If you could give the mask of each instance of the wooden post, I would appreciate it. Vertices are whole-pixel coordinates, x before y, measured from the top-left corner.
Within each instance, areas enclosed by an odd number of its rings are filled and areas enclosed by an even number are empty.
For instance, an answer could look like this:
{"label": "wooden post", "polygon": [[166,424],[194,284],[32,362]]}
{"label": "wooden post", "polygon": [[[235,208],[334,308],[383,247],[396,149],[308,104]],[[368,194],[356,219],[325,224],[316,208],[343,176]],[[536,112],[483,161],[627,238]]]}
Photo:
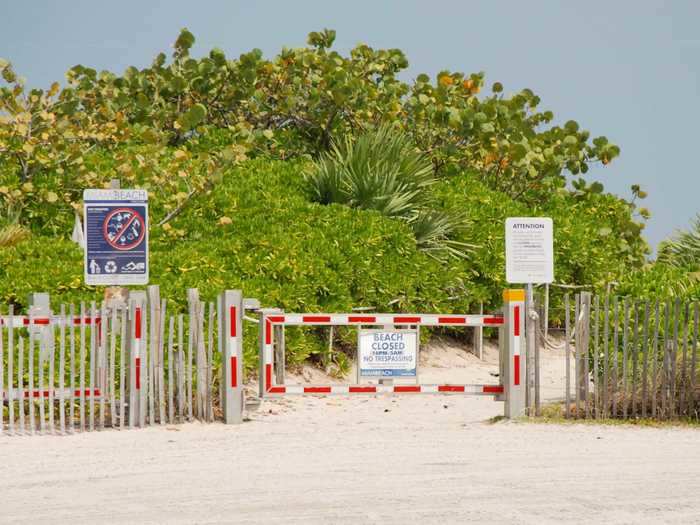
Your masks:
{"label": "wooden post", "polygon": [[650,305],[648,300],[645,300],[644,307],[643,343],[643,353],[642,376],[642,408],[641,413],[642,417],[647,417],[648,401],[648,350]]}
{"label": "wooden post", "polygon": [[564,297],[565,319],[565,368],[565,417],[570,417],[570,405],[571,401],[570,390],[570,343],[570,338],[571,334],[570,327],[570,312],[569,295],[567,292]]}

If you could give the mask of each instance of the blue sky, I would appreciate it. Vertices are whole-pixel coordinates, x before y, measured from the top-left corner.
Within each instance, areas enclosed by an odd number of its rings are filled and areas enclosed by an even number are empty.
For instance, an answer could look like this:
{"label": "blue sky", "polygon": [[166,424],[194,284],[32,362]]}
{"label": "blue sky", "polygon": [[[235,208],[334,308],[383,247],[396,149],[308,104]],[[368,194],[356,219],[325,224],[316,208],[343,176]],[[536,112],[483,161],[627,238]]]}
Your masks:
{"label": "blue sky", "polygon": [[125,0],[114,2],[37,0],[5,3],[0,13],[0,57],[10,60],[31,85],[45,86],[54,80],[62,80],[67,69],[76,64],[122,72],[127,65],[146,66],[157,53],[168,49],[182,27],[187,27],[196,35],[195,56],[219,46],[232,58],[257,46],[270,57],[283,46],[304,46],[307,33],[327,27],[337,30],[336,47],[345,52],[361,41],[375,47],[399,47],[409,58],[408,80],[423,72],[434,74],[443,69],[469,72],[486,71],[488,85],[498,79],[509,93],[528,86],[542,98],[542,108],[551,109],[561,122],[573,118],[594,135],[605,135],[622,148],[622,155],[607,167],[590,170],[586,178],[603,182],[607,190],[629,197],[629,186],[638,182],[650,195],[644,204],[653,212],[644,234],[653,246],[679,228],[684,228],[700,210],[696,152],[700,149],[700,2],[599,1],[573,2],[558,1],[506,2],[355,0],[351,2],[310,1],[276,2]]}

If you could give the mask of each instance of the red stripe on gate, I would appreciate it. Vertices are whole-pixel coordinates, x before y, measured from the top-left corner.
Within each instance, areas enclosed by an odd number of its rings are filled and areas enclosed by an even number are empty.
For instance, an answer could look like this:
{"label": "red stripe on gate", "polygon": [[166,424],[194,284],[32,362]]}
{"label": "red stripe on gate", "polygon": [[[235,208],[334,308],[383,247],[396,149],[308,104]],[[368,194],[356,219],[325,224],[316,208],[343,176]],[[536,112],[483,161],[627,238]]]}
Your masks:
{"label": "red stripe on gate", "polygon": [[283,316],[269,316],[268,319],[273,323],[282,323],[285,321],[285,317]]}
{"label": "red stripe on gate", "polygon": [[141,329],[142,319],[141,308],[136,308],[135,311],[135,338],[140,340],[141,336]]}
{"label": "red stripe on gate", "polygon": [[230,337],[237,337],[237,318],[236,307],[231,305],[230,310]]}
{"label": "red stripe on gate", "polygon": [[519,355],[515,355],[513,359],[514,359],[514,385],[519,385],[520,383],[520,357]]}
{"label": "red stripe on gate", "polygon": [[136,384],[136,388],[138,391],[141,387],[141,380],[140,376],[141,376],[140,372],[141,366],[141,359],[142,358],[139,357],[135,358],[135,364]]}
{"label": "red stripe on gate", "polygon": [[421,317],[417,316],[413,317],[409,316],[395,316],[394,319],[394,323],[397,324],[411,324],[420,323],[421,321]]}
{"label": "red stripe on gate", "polygon": [[484,385],[482,389],[483,394],[484,393],[503,393],[504,389],[502,385]]}
{"label": "red stripe on gate", "polygon": [[393,392],[397,393],[406,392],[421,392],[421,388],[418,384],[417,386],[394,386]]}
{"label": "red stripe on gate", "polygon": [[231,370],[231,387],[236,389],[237,385],[237,359],[235,356],[231,356],[230,360]]}
{"label": "red stripe on gate", "polygon": [[520,333],[520,307],[521,306],[518,305],[514,306],[514,335],[519,337]]}
{"label": "red stripe on gate", "polygon": [[274,386],[269,389],[268,392],[272,394],[281,394],[286,393],[286,387],[282,386]]}
{"label": "red stripe on gate", "polygon": [[266,364],[265,369],[265,390],[268,391],[272,388],[272,364]]}
{"label": "red stripe on gate", "polygon": [[310,386],[312,387],[304,387],[304,393],[331,393],[331,387],[329,386],[324,386],[316,387]]}
{"label": "red stripe on gate", "polygon": [[439,317],[438,319],[438,323],[441,324],[464,324],[466,323],[466,319],[462,317]]}
{"label": "red stripe on gate", "polygon": [[349,389],[349,393],[376,393],[376,387],[374,386],[350,386]]}
{"label": "red stripe on gate", "polygon": [[487,324],[497,325],[505,323],[503,317],[487,317],[483,319],[483,324]]}
{"label": "red stripe on gate", "polygon": [[464,392],[466,388],[462,385],[439,385],[438,387],[438,391],[441,392]]}
{"label": "red stripe on gate", "polygon": [[375,323],[376,321],[376,317],[374,316],[349,316],[348,318],[348,322],[351,323]]}
{"label": "red stripe on gate", "polygon": [[265,318],[265,340],[266,344],[272,344],[272,324],[269,319]]}
{"label": "red stripe on gate", "polygon": [[302,318],[302,322],[307,323],[324,323],[331,322],[331,317],[329,316],[303,316]]}

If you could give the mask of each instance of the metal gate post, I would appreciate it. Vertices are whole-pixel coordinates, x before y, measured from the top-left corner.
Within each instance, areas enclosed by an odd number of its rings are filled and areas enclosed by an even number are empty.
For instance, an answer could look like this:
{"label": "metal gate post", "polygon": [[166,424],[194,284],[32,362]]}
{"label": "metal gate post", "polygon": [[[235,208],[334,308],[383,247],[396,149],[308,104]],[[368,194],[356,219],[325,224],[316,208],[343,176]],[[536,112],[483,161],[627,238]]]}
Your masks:
{"label": "metal gate post", "polygon": [[268,313],[261,310],[260,317],[260,331],[259,340],[260,344],[259,357],[259,395],[262,400],[268,390],[272,385],[273,359],[273,329],[272,324],[268,319]]}
{"label": "metal gate post", "polygon": [[521,358],[524,326],[525,306],[525,292],[521,289],[504,290],[503,296],[504,300],[504,351],[501,356],[506,359],[503,368],[505,374],[503,381],[505,396],[504,417],[513,419],[525,414],[525,389],[526,385],[525,366],[525,359]]}
{"label": "metal gate post", "polygon": [[242,385],[243,381],[243,299],[241,290],[227,290],[219,295],[219,308],[224,322],[220,324],[219,339],[223,361],[221,382],[223,386],[222,393],[222,407],[225,424],[240,424],[243,420],[244,393]]}

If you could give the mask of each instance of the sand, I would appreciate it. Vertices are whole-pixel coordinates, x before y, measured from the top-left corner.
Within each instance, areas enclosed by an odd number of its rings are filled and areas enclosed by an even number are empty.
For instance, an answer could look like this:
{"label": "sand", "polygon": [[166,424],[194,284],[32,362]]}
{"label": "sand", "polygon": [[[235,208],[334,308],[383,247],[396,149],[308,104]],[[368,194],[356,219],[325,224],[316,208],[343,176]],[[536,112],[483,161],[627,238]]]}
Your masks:
{"label": "sand", "polygon": [[[649,428],[629,426],[551,425],[516,422],[487,422],[502,411],[502,404],[487,397],[405,395],[395,396],[289,398],[263,402],[246,423],[239,426],[192,424],[120,432],[110,430],[71,436],[0,437],[0,523],[405,523],[409,522],[442,523],[486,522],[505,523],[685,523],[700,522],[700,432],[689,428]],[[423,379],[473,382],[492,380],[495,369],[490,352],[485,364],[448,346],[437,345],[423,356]],[[551,387],[550,399],[561,394],[562,356],[549,350],[544,357],[543,385]]]}

